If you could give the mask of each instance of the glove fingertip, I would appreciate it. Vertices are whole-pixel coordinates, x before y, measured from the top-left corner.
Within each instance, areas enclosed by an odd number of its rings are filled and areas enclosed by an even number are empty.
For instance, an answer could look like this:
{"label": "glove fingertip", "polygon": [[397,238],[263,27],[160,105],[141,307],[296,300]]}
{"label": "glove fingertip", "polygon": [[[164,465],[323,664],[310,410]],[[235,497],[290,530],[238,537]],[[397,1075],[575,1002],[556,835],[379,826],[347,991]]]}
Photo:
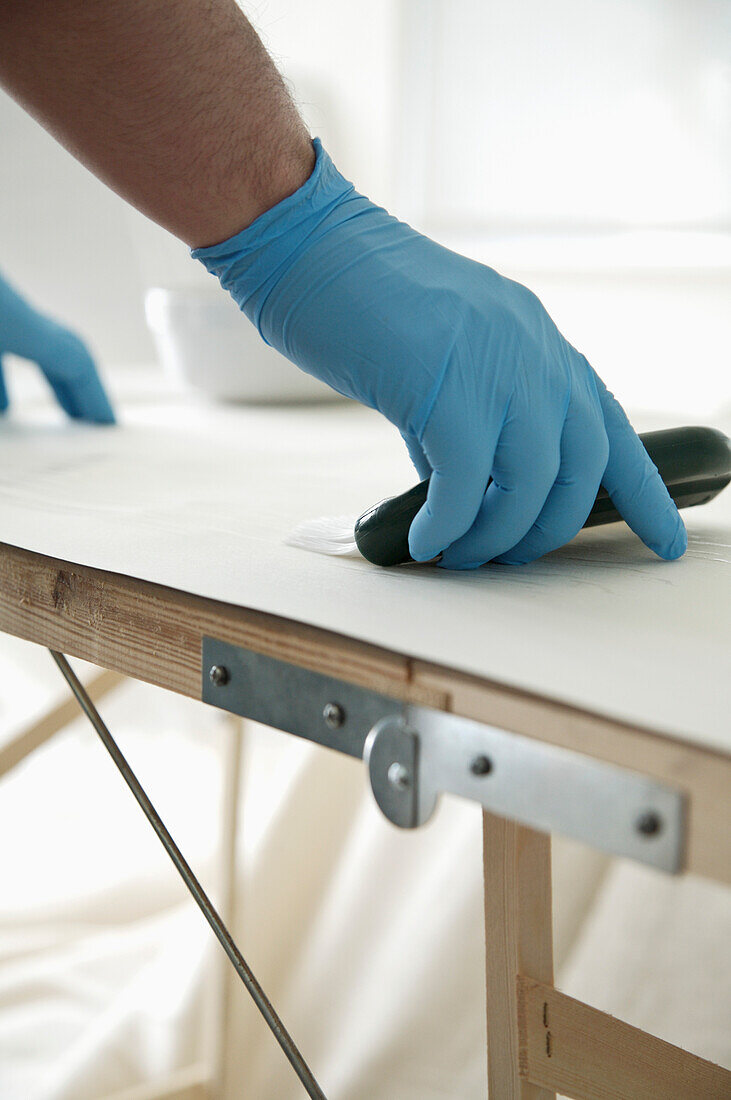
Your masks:
{"label": "glove fingertip", "polygon": [[473,571],[481,567],[484,563],[479,561],[475,561],[452,563],[446,562],[443,560],[438,563],[438,567],[448,571],[460,571],[462,572]]}
{"label": "glove fingertip", "polygon": [[76,418],[102,425],[114,424],[116,420],[112,406],[97,371],[93,367],[93,372],[88,376],[84,384],[73,390],[68,394],[70,403],[74,407],[74,412],[70,414]]}
{"label": "glove fingertip", "polygon": [[89,419],[98,424],[103,425],[112,425],[116,424],[116,417],[110,403],[105,397],[103,402],[101,402],[89,413]]}
{"label": "glove fingertip", "polygon": [[687,549],[688,541],[687,532],[682,519],[678,516],[678,526],[674,538],[668,543],[652,545],[650,548],[661,558],[669,561],[678,559],[684,555]]}
{"label": "glove fingertip", "polygon": [[409,551],[412,558],[417,562],[426,562],[431,560],[437,556],[442,552],[443,547],[434,548],[435,544],[434,540],[430,536],[428,532],[425,534],[418,530],[414,534],[414,527],[417,523],[418,515],[413,522],[409,534]]}
{"label": "glove fingertip", "polygon": [[525,565],[536,559],[533,555],[527,553],[513,554],[508,552],[493,559],[493,562],[502,565],[515,566]]}
{"label": "glove fingertip", "polygon": [[418,562],[430,561],[442,553],[449,541],[443,535],[435,521],[428,500],[421,508],[410,525],[408,540],[411,557]]}

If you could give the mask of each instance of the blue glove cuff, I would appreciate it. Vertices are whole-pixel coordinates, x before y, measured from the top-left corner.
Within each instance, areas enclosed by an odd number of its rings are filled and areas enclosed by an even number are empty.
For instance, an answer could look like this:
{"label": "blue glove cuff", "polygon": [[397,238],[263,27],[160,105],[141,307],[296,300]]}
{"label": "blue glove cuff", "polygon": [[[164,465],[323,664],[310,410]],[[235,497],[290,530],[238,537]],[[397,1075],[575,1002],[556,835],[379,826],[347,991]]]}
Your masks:
{"label": "blue glove cuff", "polygon": [[348,196],[354,192],[354,186],[337,171],[319,139],[312,141],[317,159],[312,174],[298,190],[261,215],[245,229],[227,240],[212,246],[191,250],[191,257],[201,261],[210,273],[216,275],[225,289],[229,291],[239,306],[256,325],[261,334],[260,316],[269,291],[276,283],[282,270],[288,268],[307,245],[308,239],[324,219]]}

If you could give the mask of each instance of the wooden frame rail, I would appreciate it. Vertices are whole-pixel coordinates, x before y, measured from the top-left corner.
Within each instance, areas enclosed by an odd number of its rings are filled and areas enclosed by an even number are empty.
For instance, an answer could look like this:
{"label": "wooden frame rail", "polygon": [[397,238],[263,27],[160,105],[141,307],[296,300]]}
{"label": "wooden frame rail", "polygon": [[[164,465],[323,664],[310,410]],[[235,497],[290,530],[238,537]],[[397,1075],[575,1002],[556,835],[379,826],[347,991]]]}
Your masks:
{"label": "wooden frame rail", "polygon": [[0,543],[0,630],[90,661],[102,667],[199,699],[201,695],[200,655],[202,638],[207,635],[403,699],[444,710],[572,749],[664,781],[682,790],[687,795],[688,829],[684,869],[731,883],[731,832],[728,828],[727,801],[731,783],[731,757],[552,700],[417,660],[325,630],[127,577],[72,564]]}

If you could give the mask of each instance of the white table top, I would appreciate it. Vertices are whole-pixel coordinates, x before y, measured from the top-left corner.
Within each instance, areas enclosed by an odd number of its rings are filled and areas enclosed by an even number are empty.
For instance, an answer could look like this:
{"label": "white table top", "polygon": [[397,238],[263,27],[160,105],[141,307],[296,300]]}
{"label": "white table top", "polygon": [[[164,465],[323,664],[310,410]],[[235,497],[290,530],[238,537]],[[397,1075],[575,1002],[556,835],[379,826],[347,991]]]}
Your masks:
{"label": "white table top", "polygon": [[0,425],[0,541],[36,552],[298,620],[720,750],[731,751],[731,488],[710,505],[686,511],[690,549],[683,560],[669,564],[656,559],[623,524],[585,531],[568,546],[531,565],[515,568],[492,566],[464,574],[411,565],[383,571],[362,560],[325,557],[287,546],[283,540],[299,521],[319,515],[361,512],[378,500],[406,488],[417,480],[397,432],[380,416],[352,405],[279,408],[216,407],[172,395],[164,400],[130,394],[122,406],[123,427],[102,430],[63,422],[57,413],[29,404]]}

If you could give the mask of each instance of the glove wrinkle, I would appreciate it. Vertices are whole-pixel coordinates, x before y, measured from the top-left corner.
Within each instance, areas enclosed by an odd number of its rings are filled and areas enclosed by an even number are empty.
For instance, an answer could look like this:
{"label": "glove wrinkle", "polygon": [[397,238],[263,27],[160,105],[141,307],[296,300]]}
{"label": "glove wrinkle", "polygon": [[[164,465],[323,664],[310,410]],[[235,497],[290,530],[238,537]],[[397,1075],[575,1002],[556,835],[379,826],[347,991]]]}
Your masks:
{"label": "glove wrinkle", "polygon": [[382,412],[400,432],[420,476],[430,478],[426,502],[413,521],[409,534],[410,553],[419,561],[442,555],[442,568],[469,567],[496,559],[529,561],[573,538],[588,514],[602,476],[629,525],[662,557],[677,554],[682,521],[625,415],[582,356],[562,336],[536,296],[525,287],[430,240],[361,195],[338,172],[317,139],[315,169],[306,184],[228,241],[193,252],[229,291],[266,341],[300,367],[342,393]]}

